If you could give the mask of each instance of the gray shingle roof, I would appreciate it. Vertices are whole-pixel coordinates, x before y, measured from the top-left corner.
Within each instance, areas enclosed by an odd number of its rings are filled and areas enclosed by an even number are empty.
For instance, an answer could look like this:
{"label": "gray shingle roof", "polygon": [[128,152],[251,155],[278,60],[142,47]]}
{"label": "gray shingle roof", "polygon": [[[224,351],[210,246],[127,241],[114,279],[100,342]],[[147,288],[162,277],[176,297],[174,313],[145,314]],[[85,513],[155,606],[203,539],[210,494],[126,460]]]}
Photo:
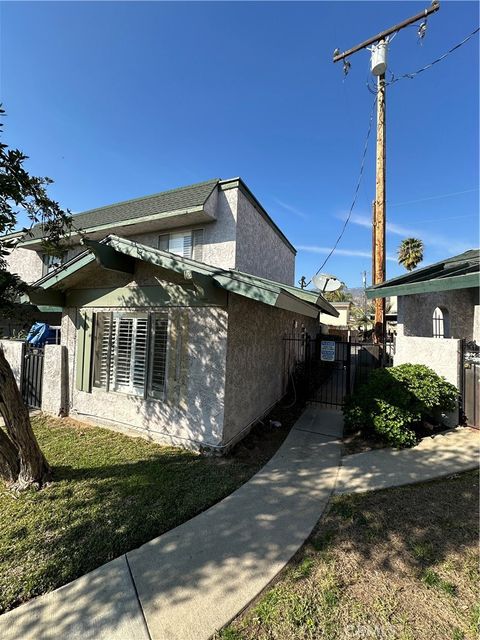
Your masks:
{"label": "gray shingle roof", "polygon": [[[111,224],[112,226],[117,223],[172,211],[187,209],[203,205],[218,183],[220,179],[213,179],[208,181],[174,189],[143,197],[113,204],[90,210],[72,216],[74,228],[79,229],[87,229],[98,226]],[[32,230],[32,235],[27,240],[37,239],[43,237],[42,224],[37,224]]]}

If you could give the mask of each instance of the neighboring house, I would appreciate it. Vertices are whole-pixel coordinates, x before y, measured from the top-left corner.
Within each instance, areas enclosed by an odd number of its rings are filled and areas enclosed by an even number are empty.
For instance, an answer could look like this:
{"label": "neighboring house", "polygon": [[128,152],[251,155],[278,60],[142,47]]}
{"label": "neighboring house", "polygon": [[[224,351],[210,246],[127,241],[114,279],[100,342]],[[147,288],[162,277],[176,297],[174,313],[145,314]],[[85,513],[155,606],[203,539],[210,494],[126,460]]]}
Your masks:
{"label": "neighboring house", "polygon": [[[462,391],[465,390],[464,368],[465,364],[464,352],[466,347],[474,351],[480,343],[480,249],[472,249],[461,254],[390,280],[367,289],[368,298],[398,296],[397,333],[394,363],[399,364],[406,362],[427,364]],[[480,395],[477,388],[474,402],[478,402]],[[478,383],[473,374],[473,392]],[[479,409],[472,407],[475,414]]]}
{"label": "neighboring house", "polygon": [[321,313],[319,320],[321,324],[325,325],[326,331],[329,334],[339,335],[345,338],[348,336],[351,328],[351,312],[354,305],[351,301],[347,301],[343,302],[332,302],[330,303],[338,313],[338,317],[333,317],[330,315]]}
{"label": "neighboring house", "polygon": [[42,409],[52,413],[67,413],[137,433],[161,442],[223,451],[235,442],[284,395],[286,387],[284,335],[303,332],[317,335],[319,311],[336,316],[336,310],[319,294],[293,287],[295,250],[240,179],[212,181],[74,215],[74,225],[86,238],[75,232],[66,241],[69,249],[64,263],[52,271],[41,255],[41,228],[34,228],[33,237],[25,239],[11,256],[10,269],[17,262],[20,276],[23,263],[29,280],[36,280],[30,299],[40,310],[61,313],[61,345],[45,348]]}

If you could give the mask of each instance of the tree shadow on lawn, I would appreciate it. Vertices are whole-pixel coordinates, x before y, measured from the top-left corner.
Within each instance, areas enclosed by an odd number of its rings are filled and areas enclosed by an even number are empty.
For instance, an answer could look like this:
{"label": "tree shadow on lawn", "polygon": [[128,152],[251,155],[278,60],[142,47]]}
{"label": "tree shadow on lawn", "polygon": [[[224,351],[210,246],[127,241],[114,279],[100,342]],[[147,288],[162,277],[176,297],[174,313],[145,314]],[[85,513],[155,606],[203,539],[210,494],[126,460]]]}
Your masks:
{"label": "tree shadow on lawn", "polygon": [[315,549],[328,549],[330,542],[334,540],[360,560],[371,562],[377,571],[423,574],[430,568],[440,563],[453,553],[460,552],[465,548],[473,548],[478,541],[479,501],[479,481],[477,472],[467,472],[461,475],[419,484],[361,494],[338,496],[332,501],[328,514],[320,521],[309,542]]}

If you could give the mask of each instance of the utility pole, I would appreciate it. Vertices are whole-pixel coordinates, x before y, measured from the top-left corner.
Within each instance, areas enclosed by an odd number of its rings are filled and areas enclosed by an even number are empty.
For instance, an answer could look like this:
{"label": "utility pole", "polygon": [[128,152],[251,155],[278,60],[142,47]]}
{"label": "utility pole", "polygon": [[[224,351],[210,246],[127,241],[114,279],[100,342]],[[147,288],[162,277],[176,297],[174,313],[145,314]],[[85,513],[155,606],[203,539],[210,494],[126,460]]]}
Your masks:
{"label": "utility pole", "polygon": [[[420,38],[424,37],[426,29],[426,18],[440,9],[439,0],[433,0],[431,6],[419,13],[385,30],[342,53],[337,50],[334,52],[333,63],[344,60],[344,72],[348,73],[351,63],[346,59],[355,53],[372,45],[372,73],[377,76],[377,134],[376,157],[376,185],[375,200],[373,204],[372,239],[372,284],[379,284],[385,281],[386,270],[385,263],[386,200],[386,86],[385,77],[388,37],[423,18],[424,22],[419,27],[418,34]],[[385,298],[376,298],[375,303],[375,325],[374,338],[377,343],[383,343],[385,338]]]}

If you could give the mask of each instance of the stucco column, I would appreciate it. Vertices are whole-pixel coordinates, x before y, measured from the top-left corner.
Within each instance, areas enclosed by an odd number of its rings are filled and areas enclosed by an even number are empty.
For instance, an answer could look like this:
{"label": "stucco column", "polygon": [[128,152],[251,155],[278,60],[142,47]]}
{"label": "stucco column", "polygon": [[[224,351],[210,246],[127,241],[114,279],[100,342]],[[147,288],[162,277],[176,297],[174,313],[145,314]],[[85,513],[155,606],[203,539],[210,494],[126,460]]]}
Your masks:
{"label": "stucco column", "polygon": [[23,340],[9,340],[5,339],[0,341],[0,347],[4,352],[6,358],[9,363],[18,386],[20,389],[23,358],[23,347],[24,343]]}
{"label": "stucco column", "polygon": [[42,396],[42,411],[55,416],[63,416],[68,414],[67,391],[67,374],[68,370],[65,345],[46,345],[44,353],[43,383]]}

